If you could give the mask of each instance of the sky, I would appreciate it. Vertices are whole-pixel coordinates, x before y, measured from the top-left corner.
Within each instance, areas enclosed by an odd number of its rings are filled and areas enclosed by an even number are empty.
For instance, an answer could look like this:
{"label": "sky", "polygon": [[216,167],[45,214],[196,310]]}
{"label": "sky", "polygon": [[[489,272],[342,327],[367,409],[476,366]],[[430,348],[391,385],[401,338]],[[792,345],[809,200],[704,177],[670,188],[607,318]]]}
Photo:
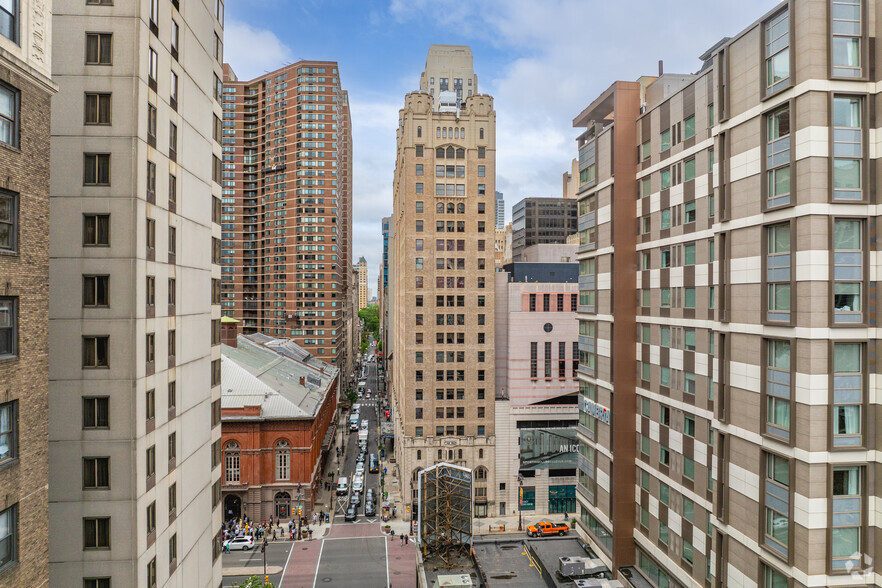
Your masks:
{"label": "sky", "polygon": [[702,66],[698,57],[724,36],[734,36],[774,7],[778,0],[458,0],[226,0],[225,57],[241,80],[249,80],[300,59],[338,61],[342,88],[349,92],[353,132],[354,247],[353,262],[363,255],[369,263],[369,285],[376,296],[378,268],[382,260],[381,218],[392,213],[392,184],[395,160],[395,133],[405,94],[418,88],[430,44],[470,45],[480,92],[492,94],[497,114],[497,190],[504,193],[506,216],[510,221],[512,205],[529,196],[562,196],[562,176],[577,153],[572,119],[616,80],[635,80],[642,75],[657,75],[659,59],[668,73],[694,73]]}

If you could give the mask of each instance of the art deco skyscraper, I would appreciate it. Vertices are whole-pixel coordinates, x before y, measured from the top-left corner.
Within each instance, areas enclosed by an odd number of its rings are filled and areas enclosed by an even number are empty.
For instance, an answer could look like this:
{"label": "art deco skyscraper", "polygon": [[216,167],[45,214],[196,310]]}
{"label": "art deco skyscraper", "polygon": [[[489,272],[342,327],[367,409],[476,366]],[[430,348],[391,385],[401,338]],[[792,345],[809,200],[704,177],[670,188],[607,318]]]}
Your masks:
{"label": "art deco skyscraper", "polygon": [[404,484],[416,479],[416,471],[439,461],[449,461],[475,469],[476,494],[475,515],[486,516],[494,503],[494,279],[495,114],[492,96],[478,93],[470,48],[462,46],[432,45],[420,83],[420,90],[406,95],[404,108],[400,110],[394,183],[393,242],[390,253],[390,321],[394,330],[389,359],[395,406],[395,450]]}
{"label": "art deco skyscraper", "polygon": [[50,582],[58,586],[174,586],[217,587],[221,578],[217,532],[220,526],[220,273],[221,143],[219,129],[211,124],[221,116],[223,0],[179,3],[175,0],[151,0],[141,3],[64,1],[54,2],[53,78],[60,88],[52,107],[50,282]]}
{"label": "art deco skyscraper", "polygon": [[238,81],[229,65],[225,65],[223,121],[215,121],[223,130],[222,313],[240,320],[242,332],[289,337],[324,360],[344,367],[349,358],[346,352],[348,273],[352,263],[351,130],[347,92],[342,90],[336,61],[301,61],[249,81]]}

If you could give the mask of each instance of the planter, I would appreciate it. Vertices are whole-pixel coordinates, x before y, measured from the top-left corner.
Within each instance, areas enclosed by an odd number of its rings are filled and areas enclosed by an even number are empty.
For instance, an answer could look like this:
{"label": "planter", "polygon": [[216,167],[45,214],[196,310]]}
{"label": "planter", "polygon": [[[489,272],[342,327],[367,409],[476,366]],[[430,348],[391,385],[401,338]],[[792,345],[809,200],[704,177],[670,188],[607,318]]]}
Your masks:
{"label": "planter", "polygon": [[391,525],[385,525],[384,528],[384,533],[389,534],[391,529]]}

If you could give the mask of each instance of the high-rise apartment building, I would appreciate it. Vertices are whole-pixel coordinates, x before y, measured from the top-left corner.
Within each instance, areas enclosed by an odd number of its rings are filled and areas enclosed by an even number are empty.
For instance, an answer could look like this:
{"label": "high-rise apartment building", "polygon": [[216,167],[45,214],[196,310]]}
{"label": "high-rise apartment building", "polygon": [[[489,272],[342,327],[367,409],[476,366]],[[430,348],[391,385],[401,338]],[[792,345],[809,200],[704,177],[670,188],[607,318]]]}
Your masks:
{"label": "high-rise apartment building", "polygon": [[366,259],[362,256],[357,264],[358,280],[359,311],[368,305],[369,299],[368,272]]}
{"label": "high-rise apartment building", "polygon": [[0,6],[0,168],[3,180],[0,184],[0,490],[0,586],[45,586],[48,580],[48,547],[46,540],[49,524],[48,390],[49,382],[48,334],[49,282],[49,172],[50,133],[48,113],[55,88],[51,79],[51,10],[47,3],[25,0]]}
{"label": "high-rise apartment building", "polygon": [[496,191],[495,194],[495,229],[503,229],[505,224],[505,202],[502,192]]}
{"label": "high-rise apartment building", "polygon": [[341,366],[348,364],[346,333],[348,272],[352,262],[351,130],[347,92],[342,89],[336,61],[299,61],[249,81],[239,81],[228,64],[224,66],[223,120],[214,121],[224,141],[223,166],[222,306],[224,315],[240,319],[242,334],[259,332],[292,339],[322,360]]}
{"label": "high-rise apartment building", "polygon": [[780,3],[745,30],[707,50],[698,74],[616,83],[574,120],[587,131],[579,137],[580,277],[580,530],[614,570],[633,565],[658,586],[785,586],[878,585],[879,522],[872,512],[881,492],[874,480],[876,320],[873,278],[877,155],[870,145],[878,74],[872,67],[878,2],[805,1]]}
{"label": "high-rise apartment building", "polygon": [[192,586],[214,588],[221,583],[220,508],[220,290],[221,142],[219,122],[221,116],[223,0],[196,3],[160,0],[138,3],[64,1],[54,3],[52,74],[59,88],[52,107],[50,274],[50,507],[49,564],[52,586]]}
{"label": "high-rise apartment building", "polygon": [[495,114],[492,96],[478,93],[470,48],[461,46],[432,45],[418,91],[407,94],[399,120],[393,195],[392,295],[388,303],[394,326],[389,360],[393,391],[395,438],[395,453],[405,488],[421,469],[441,460],[464,465],[475,470],[475,516],[485,516],[494,511],[495,496],[494,455],[494,329],[493,196],[495,192]]}
{"label": "high-rise apartment building", "polygon": [[526,198],[513,206],[512,219],[512,262],[518,262],[523,261],[524,249],[539,244],[565,244],[567,236],[576,233],[578,229],[577,201],[561,198]]}
{"label": "high-rise apartment building", "polygon": [[378,282],[379,316],[379,326],[380,338],[385,341],[389,338],[387,337],[388,315],[388,302],[390,294],[389,272],[390,256],[391,230],[391,217],[384,217],[381,222],[381,230],[383,242],[383,261]]}

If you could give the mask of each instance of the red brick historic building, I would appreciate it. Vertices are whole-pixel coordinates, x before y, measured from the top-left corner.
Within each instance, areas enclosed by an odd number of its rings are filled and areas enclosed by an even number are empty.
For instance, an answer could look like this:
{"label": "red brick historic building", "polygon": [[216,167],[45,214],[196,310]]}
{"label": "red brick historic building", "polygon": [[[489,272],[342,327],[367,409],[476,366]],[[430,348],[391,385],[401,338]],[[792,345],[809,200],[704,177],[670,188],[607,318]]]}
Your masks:
{"label": "red brick historic building", "polygon": [[334,417],[337,405],[338,369],[319,360],[291,340],[277,339],[258,333],[237,338],[235,346],[222,346],[222,396],[223,502],[225,519],[247,515],[254,520],[287,520],[302,505],[304,515],[312,512],[317,491],[322,481],[321,468],[334,439]]}

